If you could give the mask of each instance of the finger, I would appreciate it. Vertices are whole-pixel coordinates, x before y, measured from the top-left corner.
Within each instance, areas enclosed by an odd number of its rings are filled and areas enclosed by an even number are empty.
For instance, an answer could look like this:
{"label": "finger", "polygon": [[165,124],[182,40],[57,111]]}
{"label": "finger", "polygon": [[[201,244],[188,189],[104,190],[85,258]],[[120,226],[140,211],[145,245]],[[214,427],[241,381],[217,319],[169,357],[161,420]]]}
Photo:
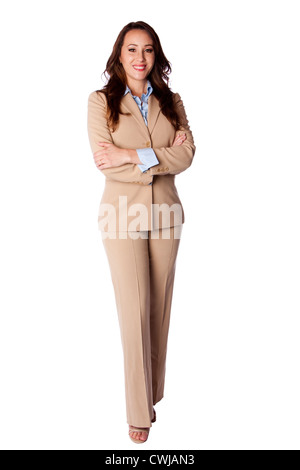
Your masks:
{"label": "finger", "polygon": [[106,165],[104,163],[100,162],[101,163],[97,164],[98,169],[101,169],[99,170],[104,169],[102,168]]}
{"label": "finger", "polygon": [[95,164],[98,166],[106,163],[104,159],[102,158],[103,159],[99,159],[95,160]]}
{"label": "finger", "polygon": [[101,170],[108,168],[110,168],[110,165],[106,163],[107,164],[102,164],[97,167]]}
{"label": "finger", "polygon": [[99,150],[93,153],[94,158],[101,156],[101,155],[104,150],[103,148],[103,150]]}
{"label": "finger", "polygon": [[100,149],[93,153],[99,153],[105,150],[107,150],[107,147],[101,144],[100,146],[99,144]]}
{"label": "finger", "polygon": [[97,158],[105,156],[105,155],[107,151],[108,150],[102,149],[104,150],[99,150],[95,152],[94,152],[93,156],[94,154],[94,158]]}
{"label": "finger", "polygon": [[98,142],[98,145],[105,147],[111,145],[111,143],[107,142]]}

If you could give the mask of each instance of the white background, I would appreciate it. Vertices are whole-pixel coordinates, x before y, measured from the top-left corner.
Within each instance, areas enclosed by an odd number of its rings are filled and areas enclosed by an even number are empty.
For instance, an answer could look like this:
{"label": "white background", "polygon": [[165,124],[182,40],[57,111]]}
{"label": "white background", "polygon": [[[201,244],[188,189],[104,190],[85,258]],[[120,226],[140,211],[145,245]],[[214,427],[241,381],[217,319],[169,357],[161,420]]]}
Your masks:
{"label": "white background", "polygon": [[300,100],[299,35],[299,1],[155,1],[105,2],[95,1],[1,1],[0,20],[1,58],[0,112],[1,116],[1,218],[0,449],[139,449],[127,436],[121,341],[109,268],[97,224],[97,212],[104,185],[103,175],[95,168],[87,134],[87,101],[89,93],[105,85],[101,76],[119,31],[130,21],[145,20],[157,31],[167,58],[172,63],[171,88],[182,96],[197,148],[192,167],[175,179],[186,217],[177,263],[169,341],[165,396],[157,406],[157,419],[142,449],[299,449],[300,390],[299,369],[300,299],[299,148]]}

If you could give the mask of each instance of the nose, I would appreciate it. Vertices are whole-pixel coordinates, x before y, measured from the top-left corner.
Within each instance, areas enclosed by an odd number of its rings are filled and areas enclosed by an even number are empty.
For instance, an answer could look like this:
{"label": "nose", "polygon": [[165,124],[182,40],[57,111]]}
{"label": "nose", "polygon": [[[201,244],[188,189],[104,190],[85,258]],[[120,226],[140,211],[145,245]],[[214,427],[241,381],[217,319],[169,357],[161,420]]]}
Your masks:
{"label": "nose", "polygon": [[145,60],[144,52],[142,51],[141,50],[138,54],[138,60],[142,62],[146,61]]}

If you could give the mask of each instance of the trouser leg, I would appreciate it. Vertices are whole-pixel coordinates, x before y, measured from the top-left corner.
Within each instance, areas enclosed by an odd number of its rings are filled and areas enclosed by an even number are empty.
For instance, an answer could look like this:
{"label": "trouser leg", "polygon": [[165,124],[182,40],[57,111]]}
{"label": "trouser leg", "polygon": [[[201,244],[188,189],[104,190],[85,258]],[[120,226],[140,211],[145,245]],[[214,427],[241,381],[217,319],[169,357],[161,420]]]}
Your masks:
{"label": "trouser leg", "polygon": [[[150,301],[150,320],[151,342],[152,378],[153,404],[161,400],[164,394],[165,373],[166,365],[167,343],[174,281],[175,275],[176,261],[182,228],[182,225],[167,229],[163,229],[156,233],[153,232],[154,238],[149,236],[149,252],[150,274],[150,290],[151,294]],[[169,231],[169,238],[163,238],[168,229]],[[158,238],[154,237],[158,234]]]}
{"label": "trouser leg", "polygon": [[150,285],[148,239],[139,238],[135,240],[129,236],[125,239],[119,239],[117,234],[117,239],[107,238],[102,240],[105,248],[109,263],[115,294],[119,322],[122,342],[124,359],[125,390],[126,400],[127,422],[132,425],[139,427],[151,427],[151,423],[153,408],[151,358],[150,321]]}

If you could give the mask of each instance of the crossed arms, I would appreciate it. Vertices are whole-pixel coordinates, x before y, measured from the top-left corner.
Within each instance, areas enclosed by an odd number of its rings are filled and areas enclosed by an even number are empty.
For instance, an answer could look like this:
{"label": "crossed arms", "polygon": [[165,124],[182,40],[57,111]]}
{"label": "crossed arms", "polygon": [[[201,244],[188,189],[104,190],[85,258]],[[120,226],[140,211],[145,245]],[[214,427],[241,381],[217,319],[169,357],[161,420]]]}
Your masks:
{"label": "crossed arms", "polygon": [[[139,161],[134,155],[138,154],[127,149],[126,160],[130,163],[125,163],[118,166],[113,166],[100,170],[107,178],[121,182],[137,183],[147,185],[152,183],[153,175],[178,174],[185,170],[191,165],[196,149],[183,104],[180,96],[177,92],[175,95],[176,104],[182,125],[177,133],[172,147],[165,147],[153,148],[159,162],[159,164],[152,167],[147,171],[142,172],[138,166]],[[105,142],[113,144],[112,137],[107,124],[106,115],[106,108],[104,96],[100,93],[93,92],[89,95],[88,102],[88,134],[93,154],[100,150],[98,142]],[[185,134],[185,138],[177,137],[183,133]],[[177,138],[177,143],[174,142]]]}

